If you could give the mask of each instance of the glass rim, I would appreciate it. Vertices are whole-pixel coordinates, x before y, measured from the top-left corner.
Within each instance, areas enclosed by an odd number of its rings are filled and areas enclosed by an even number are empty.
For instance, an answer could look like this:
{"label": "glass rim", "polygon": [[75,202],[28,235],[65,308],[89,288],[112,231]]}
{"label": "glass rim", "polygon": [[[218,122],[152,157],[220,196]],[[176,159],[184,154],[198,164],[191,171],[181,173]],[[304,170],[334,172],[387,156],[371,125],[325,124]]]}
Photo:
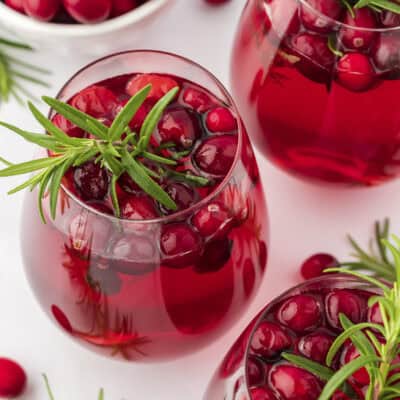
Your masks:
{"label": "glass rim", "polygon": [[[198,63],[190,59],[175,53],[160,50],[140,49],[135,50],[129,50],[113,53],[95,60],[84,66],[71,76],[57,93],[56,97],[58,100],[64,91],[71,83],[75,79],[82,73],[99,64],[110,59],[126,55],[147,54],[154,54],[174,59],[187,64],[205,73],[218,88],[226,98],[227,104],[233,111],[236,117],[238,125],[238,144],[233,162],[228,172],[224,178],[212,192],[205,197],[188,208],[166,215],[151,219],[127,219],[119,218],[114,215],[103,213],[87,204],[70,191],[65,185],[61,183],[61,189],[79,206],[94,214],[112,221],[121,222],[125,224],[158,224],[178,221],[183,216],[192,214],[199,209],[209,203],[221,193],[228,184],[233,175],[241,155],[244,137],[244,126],[236,105],[232,97],[221,81],[210,71]],[[48,115],[50,119],[54,110],[50,108]],[[154,72],[155,73],[163,74],[161,72]]]}
{"label": "glass rim", "polygon": [[[253,400],[249,388],[250,390],[248,371],[248,362],[250,354],[250,347],[255,333],[260,323],[273,306],[290,295],[290,294],[310,285],[317,284],[321,282],[336,282],[343,283],[347,286],[353,284],[362,284],[367,291],[368,288],[372,289],[373,287],[369,282],[345,273],[336,273],[332,274],[327,274],[326,276],[322,276],[304,281],[286,290],[271,300],[256,315],[254,324],[248,337],[244,357],[244,363],[243,365],[245,370],[244,374],[245,382],[245,389],[249,400]],[[379,293],[379,288],[376,288],[376,292]]]}
{"label": "glass rim", "polygon": [[317,15],[322,18],[338,26],[353,30],[359,31],[370,32],[380,32],[380,33],[400,31],[400,26],[379,28],[374,28],[358,27],[352,26],[343,22],[330,17],[326,15],[319,11],[308,2],[308,0],[297,0],[304,6],[308,8]]}

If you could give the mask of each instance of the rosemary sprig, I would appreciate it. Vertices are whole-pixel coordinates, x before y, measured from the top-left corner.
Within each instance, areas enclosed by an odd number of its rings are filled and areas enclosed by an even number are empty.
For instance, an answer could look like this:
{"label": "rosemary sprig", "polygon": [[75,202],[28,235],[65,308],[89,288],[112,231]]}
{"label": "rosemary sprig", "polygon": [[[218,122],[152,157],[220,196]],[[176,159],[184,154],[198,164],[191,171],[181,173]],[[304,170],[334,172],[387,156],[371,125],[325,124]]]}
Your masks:
{"label": "rosemary sprig", "polygon": [[[369,308],[378,304],[383,321],[382,325],[370,322],[354,324],[343,314],[339,315],[343,331],[334,341],[326,357],[326,367],[310,361],[306,358],[285,353],[284,357],[290,362],[313,373],[326,383],[318,400],[329,400],[338,389],[343,390],[343,386],[349,377],[361,368],[365,368],[369,375],[370,383],[365,393],[365,400],[388,400],[400,397],[400,365],[397,361],[400,353],[400,239],[393,235],[393,242],[383,238],[379,247],[382,259],[387,259],[389,254],[393,260],[391,264],[393,279],[387,284],[376,278],[344,267],[328,269],[326,272],[344,273],[365,281],[374,286],[382,294],[372,295],[368,302]],[[329,370],[335,357],[349,339],[361,355],[335,372]],[[387,237],[389,228],[387,220],[383,226],[376,224],[376,237]],[[363,260],[372,261],[366,253],[359,251]]]}
{"label": "rosemary sprig", "polygon": [[20,103],[23,104],[22,96],[25,96],[33,100],[37,100],[35,96],[24,87],[24,82],[29,82],[44,87],[50,87],[44,80],[38,78],[39,75],[43,75],[50,74],[50,71],[31,64],[9,54],[9,49],[14,49],[20,51],[32,51],[31,47],[23,43],[0,38],[0,103],[9,101],[12,96]]}
{"label": "rosemary sprig", "polygon": [[398,2],[389,0],[359,0],[352,8],[357,9],[365,7],[369,7],[375,10],[381,10],[379,11],[385,10],[390,11],[397,14],[400,14],[400,5]]}
{"label": "rosemary sprig", "polygon": [[[55,397],[50,386],[50,384],[48,378],[46,374],[42,374],[48,396],[49,398],[49,400],[55,400]],[[104,400],[104,390],[102,389],[100,389],[98,397],[98,400]]]}
{"label": "rosemary sprig", "polygon": [[[29,179],[10,191],[10,195],[26,188],[34,189],[38,187],[40,217],[45,221],[42,200],[47,191],[49,192],[50,212],[53,219],[56,215],[58,197],[62,180],[66,172],[72,167],[78,167],[89,161],[94,161],[108,170],[111,176],[111,185],[110,192],[116,215],[119,216],[119,209],[116,186],[118,178],[126,172],[141,189],[168,209],[173,210],[178,208],[168,193],[153,179],[159,177],[171,177],[202,186],[209,184],[209,179],[191,174],[173,171],[170,167],[177,165],[177,161],[151,152],[150,138],[158,122],[166,108],[175,97],[179,89],[178,87],[173,88],[160,99],[149,112],[138,134],[130,131],[129,124],[135,114],[146,99],[151,89],[151,85],[147,85],[132,97],[116,117],[109,128],[96,119],[74,108],[67,104],[48,97],[42,97],[45,103],[78,127],[91,134],[93,138],[74,138],[67,135],[40,112],[33,104],[29,102],[29,107],[34,117],[46,131],[47,135],[29,132],[1,121],[0,126],[4,127],[25,139],[51,152],[51,156],[15,164],[0,158],[7,168],[0,170],[0,177],[35,173]],[[146,159],[157,167],[157,173],[147,166]]]}

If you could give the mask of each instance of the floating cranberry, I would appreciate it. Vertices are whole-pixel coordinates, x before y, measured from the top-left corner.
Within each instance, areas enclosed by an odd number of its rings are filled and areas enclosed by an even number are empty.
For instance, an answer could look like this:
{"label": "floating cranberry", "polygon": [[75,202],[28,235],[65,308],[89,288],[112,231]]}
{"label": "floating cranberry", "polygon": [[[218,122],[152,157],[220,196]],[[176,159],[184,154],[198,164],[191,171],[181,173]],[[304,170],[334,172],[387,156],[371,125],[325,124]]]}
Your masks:
{"label": "floating cranberry", "polygon": [[354,50],[366,50],[370,48],[374,40],[377,36],[377,33],[373,30],[377,28],[377,23],[375,15],[373,11],[366,7],[359,9],[353,9],[354,17],[348,10],[346,13],[343,21],[347,26],[342,27],[339,33],[340,40],[346,48]]}
{"label": "floating cranberry", "polygon": [[270,390],[264,387],[255,387],[250,389],[251,399],[254,400],[277,400],[277,398],[274,393]]}
{"label": "floating cranberry", "polygon": [[33,18],[37,19],[41,21],[48,21],[52,20],[57,13],[60,7],[60,0],[23,0],[22,2],[24,9],[25,13]]}
{"label": "floating cranberry", "polygon": [[132,96],[149,84],[153,85],[147,98],[151,98],[156,101],[160,99],[167,93],[172,89],[180,85],[173,79],[169,77],[153,74],[140,74],[135,76],[127,83],[126,92]]}
{"label": "floating cranberry", "polygon": [[298,348],[299,352],[308,358],[322,364],[325,364],[326,357],[329,350],[335,338],[331,335],[326,332],[322,331],[317,331],[301,338],[298,344]]}
{"label": "floating cranberry", "polygon": [[137,196],[130,196],[122,200],[120,205],[121,217],[125,219],[134,220],[148,220],[157,218],[159,216],[156,210],[155,202],[148,196],[144,195],[139,195]]}
{"label": "floating cranberry", "polygon": [[96,23],[101,22],[105,20],[110,16],[112,4],[112,0],[63,0],[63,3],[66,10],[75,20],[81,23]]}
{"label": "floating cranberry", "polygon": [[204,250],[202,254],[199,258],[196,263],[195,268],[197,272],[202,273],[215,272],[220,270],[229,260],[231,255],[232,247],[232,241],[227,238],[223,239],[210,241],[205,245]]}
{"label": "floating cranberry", "polygon": [[191,229],[186,223],[172,223],[164,226],[161,233],[160,246],[164,256],[163,263],[168,266],[176,268],[183,268],[195,263],[201,253],[202,247],[202,241],[198,234]]}
{"label": "floating cranberry", "polygon": [[251,349],[254,354],[261,357],[271,358],[276,356],[285,349],[289,349],[292,345],[292,340],[286,330],[278,324],[266,321],[263,321],[258,327],[254,334],[253,339],[251,343]]}
{"label": "floating cranberry", "polygon": [[197,149],[194,155],[194,160],[200,169],[209,174],[220,177],[225,177],[228,173],[234,161],[237,149],[237,144],[238,140],[237,135],[222,135],[218,136],[212,137],[203,141],[202,143]]}
{"label": "floating cranberry", "polygon": [[113,269],[122,273],[130,275],[141,275],[151,272],[156,269],[159,264],[159,255],[155,246],[150,239],[143,236],[139,236],[131,234],[125,234],[114,243],[111,250],[111,265]]}
{"label": "floating cranberry", "polygon": [[331,70],[335,61],[335,57],[328,46],[327,38],[320,35],[308,33],[301,33],[291,37],[291,48],[300,59],[294,64],[299,71],[308,78],[316,82],[321,83],[329,82],[331,75]]}
{"label": "floating cranberry", "polygon": [[270,373],[270,383],[272,388],[285,400],[317,400],[321,392],[321,385],[318,379],[310,373],[298,367],[287,364],[281,364],[273,367]]}
{"label": "floating cranberry", "polygon": [[184,90],[183,95],[183,102],[198,112],[204,112],[209,110],[214,104],[214,103],[208,94],[195,88],[189,87]]}
{"label": "floating cranberry", "polygon": [[113,0],[112,3],[112,8],[111,15],[112,17],[116,17],[124,14],[134,9],[138,6],[138,4],[137,0]]}
{"label": "floating cranberry", "polygon": [[277,313],[277,317],[280,323],[287,326],[292,330],[300,333],[314,329],[320,324],[322,316],[321,311],[321,307],[318,301],[313,296],[307,295],[296,295],[285,301],[280,307]]}
{"label": "floating cranberry", "polygon": [[400,14],[394,13],[390,11],[384,10],[382,10],[379,14],[379,18],[382,25],[386,27],[398,27],[400,24]]}
{"label": "floating cranberry", "polygon": [[12,8],[17,11],[22,13],[26,13],[25,12],[23,4],[23,0],[5,0],[5,4],[11,8]]}
{"label": "floating cranberry", "polygon": [[57,114],[52,118],[52,123],[60,129],[66,134],[71,137],[82,138],[84,137],[85,133],[82,129],[73,124],[63,116],[61,114]]}
{"label": "floating cranberry", "polygon": [[[352,343],[347,345],[344,350],[342,354],[341,360],[342,366],[349,363],[360,356],[358,351]],[[361,368],[352,375],[351,379],[358,385],[362,387],[369,385],[370,381],[370,378],[366,368]]]}
{"label": "floating cranberry", "polygon": [[84,200],[102,200],[107,195],[109,187],[109,176],[107,170],[101,167],[99,163],[97,163],[90,161],[80,166],[75,168],[74,173],[74,180],[75,186]]}
{"label": "floating cranberry", "polygon": [[368,309],[368,321],[372,323],[379,324],[383,325],[383,321],[381,312],[380,308],[379,303],[375,303],[373,306]]}
{"label": "floating cranberry", "polygon": [[122,174],[118,181],[118,183],[122,189],[126,192],[130,194],[138,194],[142,192],[142,190],[133,180],[128,173],[123,173],[125,174]]}
{"label": "floating cranberry", "polygon": [[365,301],[362,299],[353,291],[345,289],[337,289],[328,294],[325,299],[325,304],[327,319],[329,323],[333,328],[342,329],[342,327],[339,318],[339,314],[343,314],[354,323],[358,323],[362,321],[364,313],[363,311],[366,306]]}
{"label": "floating cranberry", "polygon": [[[135,114],[130,123],[129,124],[130,128],[134,131],[139,132],[142,125],[148,114],[152,108],[154,104],[153,105],[154,102],[150,99],[146,99]],[[123,100],[121,109],[130,100],[128,99],[124,101]]]}
{"label": "floating cranberry", "polygon": [[14,361],[6,358],[0,358],[0,397],[9,398],[14,398],[20,396],[24,392],[26,385],[27,378],[25,373],[21,366]]}
{"label": "floating cranberry", "polygon": [[[343,10],[343,6],[341,2],[336,0],[308,0],[306,5],[302,5],[300,9],[300,16],[303,23],[305,27],[311,30],[322,33],[326,33],[331,31],[334,26],[331,20],[339,20]],[[325,16],[329,18],[325,18]]]}
{"label": "floating cranberry", "polygon": [[223,204],[215,201],[206,205],[202,208],[194,215],[192,219],[192,223],[202,236],[206,238],[207,237],[218,235],[218,237],[225,236],[232,227],[233,225],[233,219],[230,213]]}
{"label": "floating cranberry", "polygon": [[247,372],[248,382],[249,386],[256,386],[260,385],[264,383],[265,377],[265,370],[264,365],[260,360],[255,357],[250,356],[247,361]]}
{"label": "floating cranberry", "polygon": [[376,67],[383,72],[388,72],[389,77],[393,75],[395,77],[399,75],[400,67],[400,35],[396,33],[390,33],[386,34],[382,33],[377,41],[372,53],[373,60]]}
{"label": "floating cranberry", "polygon": [[96,118],[105,118],[109,117],[113,119],[120,108],[119,101],[112,91],[102,86],[95,85],[85,89],[71,99],[72,106],[77,109]]}
{"label": "floating cranberry", "polygon": [[337,79],[340,84],[350,90],[356,92],[361,92],[370,88],[374,83],[376,77],[374,69],[369,59],[366,55],[359,53],[347,53],[338,62],[336,68]]}
{"label": "floating cranberry", "polygon": [[328,268],[332,268],[338,266],[338,260],[333,256],[329,254],[325,253],[318,253],[311,256],[302,263],[301,270],[301,274],[304,279],[310,279],[318,277],[324,274],[324,270]]}
{"label": "floating cranberry", "polygon": [[229,109],[224,107],[216,107],[210,111],[207,115],[206,120],[206,125],[209,131],[216,133],[216,132],[223,133],[235,131],[238,127],[237,121]]}
{"label": "floating cranberry", "polygon": [[87,279],[89,284],[95,291],[109,296],[117,294],[120,292],[122,286],[122,282],[120,278],[117,273],[106,264],[103,265],[101,262],[91,263],[87,276]]}
{"label": "floating cranberry", "polygon": [[[184,210],[190,207],[197,202],[197,194],[193,188],[183,183],[177,182],[172,182],[165,186],[164,189],[175,203],[177,206],[177,211],[179,211]],[[172,211],[166,208],[161,205],[160,208],[164,214],[170,214],[176,211]]]}
{"label": "floating cranberry", "polygon": [[185,149],[191,148],[198,137],[200,133],[200,128],[195,114],[191,110],[180,108],[167,110],[158,125],[158,131],[161,143],[173,142],[176,145]]}

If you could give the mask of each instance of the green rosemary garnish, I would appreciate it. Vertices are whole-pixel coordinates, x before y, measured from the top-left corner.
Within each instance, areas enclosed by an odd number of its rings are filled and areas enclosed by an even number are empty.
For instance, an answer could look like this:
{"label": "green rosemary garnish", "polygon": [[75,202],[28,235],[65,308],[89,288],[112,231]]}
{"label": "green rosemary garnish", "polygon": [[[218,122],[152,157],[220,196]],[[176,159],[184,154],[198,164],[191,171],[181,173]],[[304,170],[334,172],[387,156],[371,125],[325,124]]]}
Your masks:
{"label": "green rosemary garnish", "polygon": [[[144,121],[139,132],[132,132],[129,126],[130,122],[147,97],[151,89],[149,84],[133,96],[119,113],[109,128],[96,119],[82,112],[63,102],[47,97],[42,97],[45,103],[78,127],[91,134],[94,138],[76,138],[68,136],[40,112],[33,104],[29,102],[29,107],[33,115],[46,131],[47,135],[29,132],[1,121],[0,125],[8,129],[27,140],[51,152],[51,156],[16,164],[14,164],[0,157],[0,161],[6,164],[6,168],[0,171],[0,177],[36,173],[26,181],[9,192],[10,195],[26,188],[31,190],[38,187],[40,217],[45,221],[42,202],[43,197],[48,189],[49,195],[51,217],[55,219],[58,196],[62,180],[66,172],[72,167],[77,167],[89,161],[94,161],[107,169],[111,175],[111,187],[110,192],[116,215],[119,216],[119,209],[116,186],[117,179],[126,172],[141,189],[169,210],[176,210],[177,206],[168,194],[154,179],[169,176],[202,186],[209,184],[209,180],[203,177],[181,172],[174,171],[169,167],[177,165],[177,161],[163,156],[152,151],[150,140],[152,134],[168,104],[174,99],[179,89],[178,87],[173,88],[158,101],[150,111]],[[146,165],[146,160],[157,167],[155,172]]]}
{"label": "green rosemary garnish", "polygon": [[51,73],[48,70],[38,67],[22,60],[10,54],[8,49],[13,49],[21,51],[32,51],[31,47],[25,44],[1,38],[0,39],[0,103],[9,101],[13,96],[19,103],[23,104],[22,96],[26,96],[34,100],[35,96],[28,91],[23,84],[24,81],[36,84],[45,87],[50,87],[47,83],[37,77],[37,75],[42,75]]}
{"label": "green rosemary garnish", "polygon": [[[344,330],[334,341],[326,357],[326,367],[313,362],[306,358],[289,354],[284,354],[284,358],[296,365],[309,371],[317,376],[326,383],[318,400],[329,400],[336,390],[345,390],[344,385],[349,377],[361,368],[365,368],[369,375],[370,383],[365,394],[365,400],[388,400],[400,397],[400,366],[398,359],[400,351],[400,238],[393,236],[394,244],[385,239],[380,240],[379,251],[382,262],[387,262],[389,254],[393,260],[390,264],[391,272],[391,279],[387,279],[387,284],[373,276],[352,270],[345,267],[328,269],[326,272],[344,273],[367,282],[376,288],[381,294],[371,296],[368,303],[369,307],[378,304],[383,321],[382,325],[371,322],[365,322],[354,324],[343,314],[340,315],[340,321]],[[329,369],[335,357],[348,340],[351,340],[360,355],[337,371]],[[360,249],[356,246],[360,260],[357,269],[361,270],[362,261],[366,260],[365,270],[372,271],[376,276],[382,277],[374,262],[372,270],[370,266],[373,259]],[[382,225],[376,224],[376,238],[386,238],[389,230],[388,220]]]}
{"label": "green rosemary garnish", "polygon": [[369,7],[375,10],[385,10],[390,11],[397,14],[400,14],[400,5],[398,2],[387,0],[359,0],[352,8],[357,9],[365,7]]}

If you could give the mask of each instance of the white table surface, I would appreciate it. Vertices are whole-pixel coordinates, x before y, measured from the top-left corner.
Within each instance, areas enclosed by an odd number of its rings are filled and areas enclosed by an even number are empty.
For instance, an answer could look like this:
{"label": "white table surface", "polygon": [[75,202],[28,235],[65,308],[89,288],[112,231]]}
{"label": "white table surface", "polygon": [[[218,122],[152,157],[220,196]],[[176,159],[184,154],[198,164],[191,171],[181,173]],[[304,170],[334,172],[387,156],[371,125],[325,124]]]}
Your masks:
{"label": "white table surface", "polygon": [[[25,367],[29,377],[28,391],[22,400],[47,400],[41,376],[43,372],[48,374],[58,400],[97,400],[98,388],[104,387],[107,400],[200,400],[208,382],[216,367],[234,339],[261,307],[269,300],[286,288],[299,281],[298,266],[304,258],[315,251],[330,251],[341,257],[349,253],[344,233],[351,232],[366,244],[375,219],[390,216],[395,227],[400,225],[400,180],[378,188],[346,190],[309,185],[287,176],[258,156],[269,206],[272,236],[269,265],[261,290],[248,311],[224,337],[201,352],[174,362],[149,365],[136,365],[106,359],[81,348],[60,332],[42,313],[24,276],[19,244],[19,227],[23,194],[6,196],[7,189],[20,182],[20,178],[0,180],[0,355],[15,358]],[[208,7],[203,0],[179,0],[145,36],[139,47],[169,50],[182,54],[199,62],[216,74],[224,83],[228,84],[228,63],[233,33],[245,0],[232,0],[226,6]],[[51,79],[53,86],[46,94],[54,94],[71,74],[91,59],[77,59],[59,60],[52,54],[36,54],[28,57],[30,61],[38,61],[55,72]],[[0,155],[15,161],[22,161],[31,156],[35,149],[15,136],[0,129]],[[0,119],[22,125],[27,129],[38,128],[26,109],[21,109],[16,103],[0,107]]]}

